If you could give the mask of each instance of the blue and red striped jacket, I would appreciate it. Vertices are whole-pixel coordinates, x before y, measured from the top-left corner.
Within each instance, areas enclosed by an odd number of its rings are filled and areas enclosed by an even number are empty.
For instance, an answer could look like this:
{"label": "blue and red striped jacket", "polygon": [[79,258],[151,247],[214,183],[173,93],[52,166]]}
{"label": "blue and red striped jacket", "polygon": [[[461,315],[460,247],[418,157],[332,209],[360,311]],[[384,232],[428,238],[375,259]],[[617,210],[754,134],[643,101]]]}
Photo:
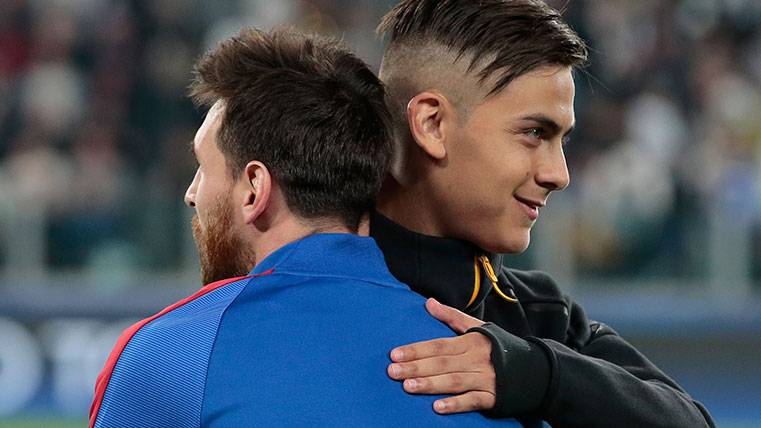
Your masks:
{"label": "blue and red striped jacket", "polygon": [[372,239],[346,234],[317,234],[286,245],[262,261],[249,276],[215,283],[124,331],[97,382],[95,398],[90,412],[90,427],[99,428],[297,426],[387,426],[444,427],[521,426],[513,420],[489,420],[477,413],[439,416],[431,408],[436,396],[406,395],[400,384],[386,377],[389,350],[401,344],[453,335],[452,331],[426,313],[423,298],[398,281],[388,271],[381,252]]}

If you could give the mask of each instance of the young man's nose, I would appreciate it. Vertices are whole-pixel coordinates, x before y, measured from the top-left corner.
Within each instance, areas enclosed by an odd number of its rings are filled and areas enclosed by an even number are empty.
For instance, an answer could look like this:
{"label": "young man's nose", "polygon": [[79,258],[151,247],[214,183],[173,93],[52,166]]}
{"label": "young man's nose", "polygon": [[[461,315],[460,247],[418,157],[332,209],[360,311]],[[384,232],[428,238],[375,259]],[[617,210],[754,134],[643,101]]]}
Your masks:
{"label": "young man's nose", "polygon": [[549,190],[564,190],[570,183],[570,177],[562,145],[552,146],[544,155],[538,165],[536,173],[536,180],[539,185]]}

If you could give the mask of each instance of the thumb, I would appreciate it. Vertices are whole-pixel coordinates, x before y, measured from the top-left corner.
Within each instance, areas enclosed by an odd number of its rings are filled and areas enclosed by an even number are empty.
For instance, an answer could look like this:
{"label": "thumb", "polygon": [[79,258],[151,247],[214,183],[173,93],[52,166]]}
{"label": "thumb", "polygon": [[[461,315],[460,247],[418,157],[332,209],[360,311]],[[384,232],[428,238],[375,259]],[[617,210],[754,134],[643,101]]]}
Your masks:
{"label": "thumb", "polygon": [[431,298],[426,301],[426,309],[433,317],[449,326],[454,331],[459,334],[465,333],[468,329],[482,325],[483,321],[468,315],[456,309],[446,305],[441,304],[436,300]]}

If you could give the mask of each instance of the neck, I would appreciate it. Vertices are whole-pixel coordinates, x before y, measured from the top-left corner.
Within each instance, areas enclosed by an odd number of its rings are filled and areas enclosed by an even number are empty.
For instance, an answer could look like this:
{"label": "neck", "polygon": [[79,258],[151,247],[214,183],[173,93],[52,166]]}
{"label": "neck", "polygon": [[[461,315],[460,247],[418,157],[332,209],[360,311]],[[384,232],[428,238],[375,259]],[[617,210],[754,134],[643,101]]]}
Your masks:
{"label": "neck", "polygon": [[299,240],[308,236],[320,233],[344,233],[348,234],[355,233],[348,228],[334,221],[309,221],[295,218],[291,218],[259,234],[257,238],[253,239],[253,246],[256,256],[257,264],[282,247],[292,242]]}
{"label": "neck", "polygon": [[385,181],[376,205],[376,209],[387,218],[409,230],[425,235],[437,237],[445,237],[444,228],[437,214],[440,210],[435,209],[430,192],[426,187],[424,181],[420,180],[404,185],[390,175]]}

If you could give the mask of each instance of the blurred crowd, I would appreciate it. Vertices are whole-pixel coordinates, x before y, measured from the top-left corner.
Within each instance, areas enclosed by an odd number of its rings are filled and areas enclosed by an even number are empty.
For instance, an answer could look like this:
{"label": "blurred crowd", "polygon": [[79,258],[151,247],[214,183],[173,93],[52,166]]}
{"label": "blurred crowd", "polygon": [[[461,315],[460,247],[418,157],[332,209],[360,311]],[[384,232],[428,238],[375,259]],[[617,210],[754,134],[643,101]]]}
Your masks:
{"label": "blurred crowd", "polygon": [[[186,0],[4,0],[0,2],[0,197],[0,265],[21,264],[36,253],[40,264],[49,269],[112,269],[173,270],[183,268],[190,212],[182,207],[182,196],[195,168],[188,147],[203,114],[185,97],[193,62],[202,52],[246,24],[265,28],[285,23],[307,30],[339,36],[372,65],[379,65],[382,45],[373,28],[394,0],[252,0],[218,1]],[[565,16],[591,44],[591,66],[577,77],[577,130],[566,150],[572,175],[573,227],[568,233],[579,272],[606,275],[700,275],[704,270],[712,229],[732,238],[736,228],[749,258],[761,269],[760,211],[761,187],[761,2],[754,0],[576,0],[550,2],[565,9]],[[38,245],[31,245],[32,237],[38,231]],[[25,255],[14,255],[14,250],[24,247]]]}
{"label": "blurred crowd", "polygon": [[726,243],[741,234],[728,253],[748,259],[748,269],[755,264],[754,233],[759,218],[761,125],[761,2],[751,0],[613,1],[570,2],[569,12],[593,48],[590,84],[580,85],[583,92],[578,111],[580,133],[569,148],[579,222],[575,243],[576,255],[583,269],[626,275],[702,275],[710,264],[728,264],[721,254]]}

